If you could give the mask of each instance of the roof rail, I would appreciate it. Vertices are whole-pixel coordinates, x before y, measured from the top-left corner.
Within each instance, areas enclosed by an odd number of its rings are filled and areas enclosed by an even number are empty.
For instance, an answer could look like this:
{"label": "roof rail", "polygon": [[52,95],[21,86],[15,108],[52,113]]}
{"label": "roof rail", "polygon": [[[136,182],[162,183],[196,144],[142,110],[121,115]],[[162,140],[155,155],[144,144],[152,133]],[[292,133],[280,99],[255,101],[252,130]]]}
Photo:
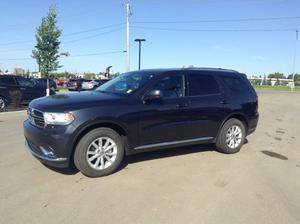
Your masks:
{"label": "roof rail", "polygon": [[203,67],[187,67],[182,69],[187,70],[191,69],[190,70],[194,69],[205,70],[215,70],[226,71],[230,72],[239,73],[238,71],[231,69],[217,68]]}

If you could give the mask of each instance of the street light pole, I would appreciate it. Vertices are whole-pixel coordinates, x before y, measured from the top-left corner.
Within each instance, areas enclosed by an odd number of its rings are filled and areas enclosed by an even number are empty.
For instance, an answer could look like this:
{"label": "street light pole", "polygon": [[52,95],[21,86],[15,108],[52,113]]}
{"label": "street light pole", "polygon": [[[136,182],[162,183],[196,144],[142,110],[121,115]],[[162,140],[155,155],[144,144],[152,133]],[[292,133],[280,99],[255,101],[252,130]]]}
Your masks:
{"label": "street light pole", "polygon": [[295,84],[295,75],[296,61],[297,53],[298,37],[298,30],[296,30],[296,36],[295,47],[294,51],[293,64],[293,69],[292,80],[291,87],[291,91],[293,91]]}
{"label": "street light pole", "polygon": [[298,30],[296,30],[296,39],[294,52],[293,65],[293,74],[292,79],[294,83],[295,72],[296,62],[297,52],[298,38]]}
{"label": "street light pole", "polygon": [[140,70],[141,64],[141,42],[143,42],[147,40],[145,39],[135,39],[135,41],[139,43],[139,51],[138,66],[138,70]]}

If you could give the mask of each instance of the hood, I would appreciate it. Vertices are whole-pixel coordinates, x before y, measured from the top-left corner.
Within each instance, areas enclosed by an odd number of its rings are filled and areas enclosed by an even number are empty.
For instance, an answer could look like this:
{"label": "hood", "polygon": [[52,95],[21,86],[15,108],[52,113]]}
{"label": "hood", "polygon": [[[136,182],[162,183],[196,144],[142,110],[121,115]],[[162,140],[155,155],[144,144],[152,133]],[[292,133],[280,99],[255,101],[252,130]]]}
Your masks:
{"label": "hood", "polygon": [[84,108],[110,104],[116,101],[119,101],[121,97],[118,95],[109,93],[105,93],[96,91],[89,91],[85,92],[82,92],[65,94],[61,94],[44,97],[33,100],[28,106],[40,110],[44,112],[58,112],[73,111],[78,110]]}

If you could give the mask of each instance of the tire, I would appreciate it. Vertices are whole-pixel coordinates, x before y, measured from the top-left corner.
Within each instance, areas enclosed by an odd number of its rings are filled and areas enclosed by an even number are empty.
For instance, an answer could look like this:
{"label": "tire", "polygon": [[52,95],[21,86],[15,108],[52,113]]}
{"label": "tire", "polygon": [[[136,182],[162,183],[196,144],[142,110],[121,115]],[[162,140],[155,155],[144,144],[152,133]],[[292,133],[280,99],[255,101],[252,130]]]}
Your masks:
{"label": "tire", "polygon": [[222,127],[215,144],[218,151],[226,154],[230,154],[239,152],[245,140],[245,127],[244,123],[237,119],[233,118],[232,118],[225,122],[225,123]]}
{"label": "tire", "polygon": [[4,97],[0,96],[0,110],[1,110],[5,109],[6,105],[6,99]]}
{"label": "tire", "polygon": [[[98,128],[89,132],[84,136],[82,138],[77,145],[74,155],[74,163],[77,168],[86,176],[91,177],[99,177],[109,175],[113,173],[117,170],[121,163],[123,159],[124,155],[124,144],[119,134],[113,130],[109,128]],[[99,145],[104,146],[100,149]],[[104,147],[107,143],[106,148]],[[107,150],[105,153],[105,148]],[[115,144],[115,147],[112,146]]]}

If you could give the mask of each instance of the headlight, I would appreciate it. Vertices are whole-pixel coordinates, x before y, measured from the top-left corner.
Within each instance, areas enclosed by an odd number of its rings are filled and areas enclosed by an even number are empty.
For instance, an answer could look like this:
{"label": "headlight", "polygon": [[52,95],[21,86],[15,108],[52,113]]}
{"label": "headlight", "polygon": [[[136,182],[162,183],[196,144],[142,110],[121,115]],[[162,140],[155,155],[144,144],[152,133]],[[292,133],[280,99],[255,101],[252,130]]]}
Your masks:
{"label": "headlight", "polygon": [[45,112],[44,115],[45,124],[60,125],[67,125],[71,123],[71,122],[75,120],[75,117],[70,113],[51,113]]}

